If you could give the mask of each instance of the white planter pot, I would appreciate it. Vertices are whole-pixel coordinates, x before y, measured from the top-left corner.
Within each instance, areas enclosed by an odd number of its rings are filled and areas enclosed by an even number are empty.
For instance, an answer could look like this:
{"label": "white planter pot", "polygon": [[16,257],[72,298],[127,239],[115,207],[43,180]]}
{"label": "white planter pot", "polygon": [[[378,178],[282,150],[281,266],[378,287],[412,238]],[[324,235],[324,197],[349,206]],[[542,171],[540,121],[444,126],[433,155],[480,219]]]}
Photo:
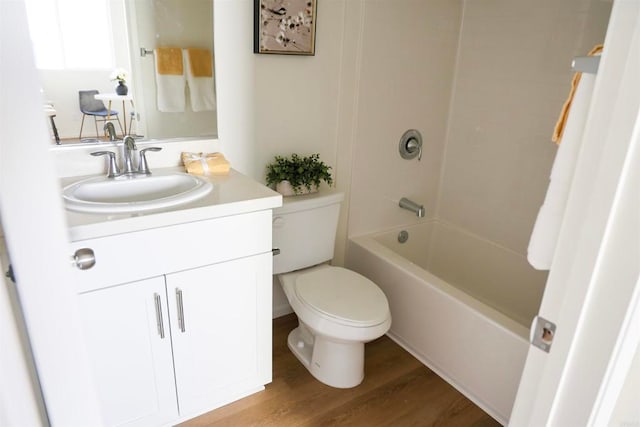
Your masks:
{"label": "white planter pot", "polygon": [[310,190],[303,186],[299,188],[298,192],[296,193],[293,187],[290,182],[285,180],[280,182],[276,185],[276,191],[284,196],[290,196],[301,195],[318,192],[318,186],[311,186],[311,190]]}

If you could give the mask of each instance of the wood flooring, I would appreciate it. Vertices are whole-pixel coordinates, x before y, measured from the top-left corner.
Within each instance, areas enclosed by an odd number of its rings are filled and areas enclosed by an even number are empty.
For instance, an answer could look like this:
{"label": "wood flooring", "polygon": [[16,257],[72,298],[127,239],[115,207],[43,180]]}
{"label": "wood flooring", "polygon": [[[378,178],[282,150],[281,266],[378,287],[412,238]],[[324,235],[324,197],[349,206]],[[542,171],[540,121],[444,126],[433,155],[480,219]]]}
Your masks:
{"label": "wood flooring", "polygon": [[223,426],[237,427],[252,426],[367,426],[442,426],[479,427],[500,426],[497,422],[386,336],[367,344],[365,352],[365,378],[362,384],[352,389],[335,389],[317,381],[302,365],[289,350],[286,343],[288,334],[297,324],[297,318],[292,314],[273,320],[273,382],[267,385],[265,390],[186,422],[182,427]]}

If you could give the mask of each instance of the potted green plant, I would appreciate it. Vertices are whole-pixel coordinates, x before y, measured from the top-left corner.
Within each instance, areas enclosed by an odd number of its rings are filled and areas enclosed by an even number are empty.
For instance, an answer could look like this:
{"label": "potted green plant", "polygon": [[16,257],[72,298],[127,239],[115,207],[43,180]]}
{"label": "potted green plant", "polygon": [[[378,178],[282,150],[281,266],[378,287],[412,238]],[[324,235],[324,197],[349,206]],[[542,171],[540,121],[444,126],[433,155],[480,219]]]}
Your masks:
{"label": "potted green plant", "polygon": [[127,71],[122,68],[117,68],[110,74],[110,80],[118,82],[118,86],[116,86],[115,90],[118,95],[128,95],[128,88],[126,85],[126,80],[128,79],[128,75]]}
{"label": "potted green plant", "polygon": [[332,185],[333,181],[330,171],[331,167],[321,161],[318,153],[303,157],[295,153],[288,157],[276,156],[273,162],[267,165],[266,183],[280,193],[286,196],[305,194],[318,191],[318,188],[322,181],[326,182],[328,185]]}

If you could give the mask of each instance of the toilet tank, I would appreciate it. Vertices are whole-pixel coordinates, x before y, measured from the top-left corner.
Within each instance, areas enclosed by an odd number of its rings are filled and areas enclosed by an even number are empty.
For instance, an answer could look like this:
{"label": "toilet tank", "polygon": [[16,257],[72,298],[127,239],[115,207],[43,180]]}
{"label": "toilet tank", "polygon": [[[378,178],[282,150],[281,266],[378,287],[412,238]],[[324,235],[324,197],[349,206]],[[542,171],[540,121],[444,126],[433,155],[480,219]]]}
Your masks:
{"label": "toilet tank", "polygon": [[340,204],[344,198],[344,193],[330,190],[326,190],[307,195],[284,197],[282,207],[273,210],[273,247],[280,249],[280,253],[273,257],[273,274],[289,272],[319,264],[333,259],[336,233],[340,209]]}

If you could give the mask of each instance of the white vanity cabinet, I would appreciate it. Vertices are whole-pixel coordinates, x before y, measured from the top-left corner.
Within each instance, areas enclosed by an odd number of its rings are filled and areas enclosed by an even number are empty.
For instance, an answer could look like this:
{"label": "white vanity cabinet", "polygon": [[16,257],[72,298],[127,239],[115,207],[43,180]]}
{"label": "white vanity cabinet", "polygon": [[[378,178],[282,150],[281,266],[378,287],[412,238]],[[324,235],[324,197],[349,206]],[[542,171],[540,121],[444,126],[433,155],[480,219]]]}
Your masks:
{"label": "white vanity cabinet", "polygon": [[[260,307],[262,298],[270,297],[270,292],[265,292],[271,285],[270,277],[272,256],[268,253],[169,275],[166,276],[174,357],[175,375],[180,413],[196,413],[212,406],[217,407],[236,399],[255,387],[256,381],[262,384],[271,381],[271,314],[271,307]],[[256,350],[269,346],[268,360]]]}
{"label": "white vanity cabinet", "polygon": [[[91,292],[80,295],[80,307],[85,329],[86,342],[105,425],[162,425],[178,417],[169,325],[164,277],[150,279]],[[157,314],[166,327],[163,337],[158,331]],[[162,311],[156,311],[156,302],[162,306]]]}
{"label": "white vanity cabinet", "polygon": [[211,410],[259,390],[271,380],[271,289],[272,285],[271,210],[253,212],[73,242],[72,249],[89,248],[95,255],[96,264],[88,270],[77,270],[80,302],[89,356],[93,365],[105,425],[170,425]]}

